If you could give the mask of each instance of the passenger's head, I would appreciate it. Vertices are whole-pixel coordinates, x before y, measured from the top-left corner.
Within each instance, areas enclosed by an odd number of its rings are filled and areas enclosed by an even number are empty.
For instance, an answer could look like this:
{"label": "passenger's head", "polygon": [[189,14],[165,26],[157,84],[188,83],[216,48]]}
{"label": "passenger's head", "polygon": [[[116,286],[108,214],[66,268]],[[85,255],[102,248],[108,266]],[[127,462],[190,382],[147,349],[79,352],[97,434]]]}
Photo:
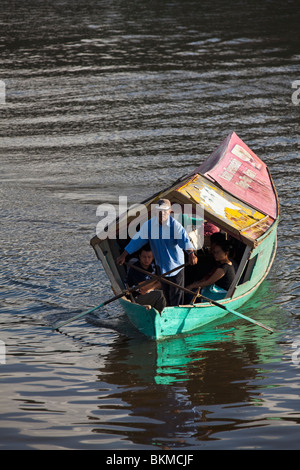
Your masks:
{"label": "passenger's head", "polygon": [[220,232],[214,232],[210,237],[211,248],[213,249],[213,246],[218,243],[224,243],[222,242],[226,241],[226,235],[224,233]]}
{"label": "passenger's head", "polygon": [[155,207],[157,212],[157,216],[159,220],[160,223],[162,224],[166,223],[168,219],[171,212],[171,204],[169,200],[167,199],[160,199]]}
{"label": "passenger's head", "polygon": [[216,261],[221,263],[224,262],[228,262],[229,260],[230,253],[231,249],[231,247],[230,243],[226,240],[219,240],[219,241],[215,243],[212,249],[212,253]]}
{"label": "passenger's head", "polygon": [[151,264],[153,261],[153,254],[149,244],[145,245],[147,246],[142,247],[140,251],[139,252],[139,258],[140,262],[143,267],[144,268],[148,268]]}

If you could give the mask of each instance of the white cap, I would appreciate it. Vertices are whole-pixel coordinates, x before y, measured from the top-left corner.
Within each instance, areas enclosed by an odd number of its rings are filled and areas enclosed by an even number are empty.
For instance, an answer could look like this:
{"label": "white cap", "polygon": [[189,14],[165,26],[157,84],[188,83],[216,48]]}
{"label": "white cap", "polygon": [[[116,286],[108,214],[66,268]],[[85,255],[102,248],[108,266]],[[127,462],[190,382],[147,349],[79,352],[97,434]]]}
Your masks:
{"label": "white cap", "polygon": [[171,208],[171,204],[169,200],[167,199],[159,199],[158,204],[155,208],[158,210],[170,210]]}

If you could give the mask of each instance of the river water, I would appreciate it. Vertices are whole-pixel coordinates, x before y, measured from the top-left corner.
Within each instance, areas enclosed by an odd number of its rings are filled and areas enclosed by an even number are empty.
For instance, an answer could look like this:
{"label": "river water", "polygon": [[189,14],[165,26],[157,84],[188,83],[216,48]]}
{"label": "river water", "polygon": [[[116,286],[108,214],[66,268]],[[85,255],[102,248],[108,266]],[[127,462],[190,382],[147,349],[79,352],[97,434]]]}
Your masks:
{"label": "river water", "polygon": [[[0,449],[97,449],[106,451],[248,449],[298,449],[300,438],[300,378],[299,161],[299,107],[294,82],[300,79],[299,10],[296,2],[240,1],[215,1],[27,0],[3,1],[0,14],[1,162],[0,372],[1,376],[0,415]],[[55,332],[50,325],[97,305],[112,295],[108,281],[89,243],[96,230],[98,204],[109,203],[118,206],[119,196],[127,196],[129,203],[139,202],[197,166],[204,160],[233,129],[268,165],[278,191],[281,207],[277,254],[272,270],[253,301],[241,311],[276,329],[274,334],[230,315],[206,330],[158,342],[146,340],[131,330],[116,303],[100,311],[92,318],[79,320]]]}

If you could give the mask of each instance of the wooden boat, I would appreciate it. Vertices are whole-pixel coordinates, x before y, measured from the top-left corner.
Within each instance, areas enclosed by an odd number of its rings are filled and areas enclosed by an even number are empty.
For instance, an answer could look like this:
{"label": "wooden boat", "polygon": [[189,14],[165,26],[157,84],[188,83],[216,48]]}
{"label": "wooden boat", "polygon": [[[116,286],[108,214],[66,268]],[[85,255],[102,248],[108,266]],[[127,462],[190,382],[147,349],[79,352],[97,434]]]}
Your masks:
{"label": "wooden boat", "polygon": [[[172,204],[176,203],[183,207],[186,203],[196,208],[201,206],[204,210],[204,219],[218,227],[233,242],[235,249],[235,259],[237,267],[235,277],[225,297],[217,303],[235,310],[247,302],[255,293],[268,274],[276,253],[277,228],[279,220],[279,204],[277,194],[268,168],[233,131],[224,141],[192,174],[188,174],[180,178],[171,186],[143,202],[149,208],[161,198],[168,198]],[[138,330],[148,337],[157,339],[186,332],[199,328],[227,314],[227,310],[209,302],[205,302],[167,307],[160,313],[154,309],[135,303],[131,297],[124,295],[118,300],[130,321]],[[109,279],[115,296],[119,294],[126,288],[126,267],[116,264],[116,260],[130,239],[124,240],[118,237],[123,223],[129,224],[133,217],[125,213],[116,220],[117,232],[116,238],[112,239],[107,236],[107,231],[92,238],[91,244]],[[198,250],[199,265],[202,265],[209,247],[209,241],[204,236],[204,245]],[[187,278],[193,276],[193,267],[186,271]],[[195,233],[191,231],[191,238]]]}

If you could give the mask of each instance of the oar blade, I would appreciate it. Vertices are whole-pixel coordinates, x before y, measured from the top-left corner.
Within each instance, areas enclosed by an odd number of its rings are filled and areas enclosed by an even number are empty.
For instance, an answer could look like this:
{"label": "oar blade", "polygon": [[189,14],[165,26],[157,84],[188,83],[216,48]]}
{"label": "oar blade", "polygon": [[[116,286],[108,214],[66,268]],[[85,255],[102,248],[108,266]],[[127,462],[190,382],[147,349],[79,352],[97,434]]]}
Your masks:
{"label": "oar blade", "polygon": [[85,316],[90,313],[91,313],[97,309],[101,308],[104,304],[104,301],[103,303],[87,311],[83,312],[82,313],[72,317],[65,321],[56,325],[54,325],[52,326],[52,330],[58,330],[62,327],[68,324]]}
{"label": "oar blade", "polygon": [[227,306],[227,310],[231,313],[250,322],[267,330],[272,333],[274,333],[274,330],[271,328],[263,324],[262,323],[257,321],[252,318],[240,313],[241,312],[236,312],[235,310],[229,309]]}

